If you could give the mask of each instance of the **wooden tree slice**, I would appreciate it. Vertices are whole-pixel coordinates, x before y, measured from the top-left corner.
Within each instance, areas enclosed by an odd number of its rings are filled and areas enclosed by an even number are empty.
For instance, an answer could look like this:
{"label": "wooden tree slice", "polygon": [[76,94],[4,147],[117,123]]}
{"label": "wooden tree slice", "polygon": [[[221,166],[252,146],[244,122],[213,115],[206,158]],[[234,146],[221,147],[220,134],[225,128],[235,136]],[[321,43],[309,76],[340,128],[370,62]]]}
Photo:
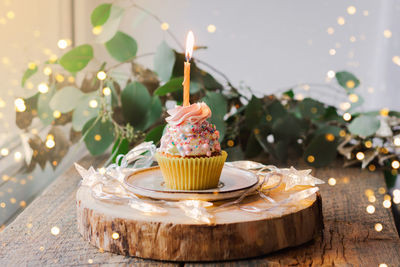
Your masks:
{"label": "wooden tree slice", "polygon": [[[268,212],[257,214],[246,212],[234,207],[221,210],[215,214],[215,225],[197,223],[192,219],[185,216],[181,209],[173,207],[167,207],[169,213],[165,215],[149,215],[135,210],[125,205],[120,205],[97,200],[92,197],[88,187],[80,187],[77,193],[77,212],[78,228],[83,238],[98,248],[119,254],[160,260],[177,261],[210,261],[238,259],[259,256],[288,247],[297,246],[311,240],[319,234],[323,227],[321,198],[318,193],[306,200],[302,200],[293,207],[287,208],[278,208]],[[257,197],[253,197],[244,204],[262,206],[264,202]]]}

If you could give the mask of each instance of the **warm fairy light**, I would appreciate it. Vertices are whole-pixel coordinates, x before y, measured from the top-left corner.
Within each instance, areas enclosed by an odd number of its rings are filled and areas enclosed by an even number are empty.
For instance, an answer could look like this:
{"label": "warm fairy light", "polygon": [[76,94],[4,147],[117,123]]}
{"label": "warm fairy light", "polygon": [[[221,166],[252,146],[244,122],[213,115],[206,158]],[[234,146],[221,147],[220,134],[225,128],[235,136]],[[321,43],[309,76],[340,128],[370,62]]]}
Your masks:
{"label": "warm fairy light", "polygon": [[160,25],[161,29],[165,31],[169,29],[169,24],[165,22]]}
{"label": "warm fairy light", "polygon": [[6,13],[8,19],[13,19],[15,17],[15,13],[12,11],[8,11],[7,14]]}
{"label": "warm fairy light", "polygon": [[91,264],[93,263],[93,259],[88,259],[88,263]]}
{"label": "warm fairy light", "polygon": [[51,63],[55,63],[56,62],[58,58],[57,55],[53,54],[52,54],[49,59],[49,60]]}
{"label": "warm fairy light", "polygon": [[327,29],[327,33],[330,35],[334,34],[334,30],[335,31],[333,27],[330,27]]}
{"label": "warm fairy light", "polygon": [[62,115],[60,111],[56,110],[53,112],[53,117],[57,119],[61,117],[61,115]]}
{"label": "warm fairy light", "polygon": [[106,173],[106,168],[103,167],[98,169],[99,173],[103,175],[104,174]]}
{"label": "warm fairy light", "polygon": [[97,134],[94,136],[94,140],[96,141],[100,141],[101,139],[101,135]]}
{"label": "warm fairy light", "polygon": [[378,190],[378,193],[381,194],[385,194],[386,193],[386,189],[384,187],[380,187]]}
{"label": "warm fairy light", "polygon": [[1,201],[0,206],[1,208],[5,208],[6,207],[6,203],[2,202]]}
{"label": "warm fairy light", "polygon": [[393,141],[394,145],[396,146],[400,146],[400,137],[395,137]]}
{"label": "warm fairy light", "polygon": [[346,131],[344,130],[340,130],[339,133],[340,137],[345,137],[346,135]]}
{"label": "warm fairy light", "polygon": [[391,201],[389,200],[384,200],[383,203],[383,207],[386,208],[390,208],[391,206]]}
{"label": "warm fairy light", "polygon": [[372,214],[375,212],[375,207],[372,205],[368,205],[366,209],[367,213]]}
{"label": "warm fairy light", "polygon": [[352,117],[351,114],[346,112],[346,113],[343,114],[343,119],[346,121],[350,121]]}
{"label": "warm fairy light", "polygon": [[73,83],[75,82],[75,78],[73,76],[69,76],[68,78],[68,82]]}
{"label": "warm fairy light", "polygon": [[33,70],[37,67],[36,63],[32,62],[28,63],[28,68],[32,70]]}
{"label": "warm fairy light", "polygon": [[351,15],[354,15],[356,12],[356,8],[353,6],[349,6],[347,9],[347,13]]}
{"label": "warm fairy light", "polygon": [[57,44],[57,45],[60,49],[64,49],[67,48],[68,44],[66,40],[64,39],[60,39]]}
{"label": "warm fairy light", "polygon": [[332,56],[336,54],[336,50],[332,48],[332,49],[329,50],[329,54]]}
{"label": "warm fairy light", "polygon": [[311,87],[307,84],[305,84],[301,87],[306,91],[308,91],[310,88]]}
{"label": "warm fairy light", "polygon": [[17,98],[14,102],[15,106],[17,112],[24,112],[26,109],[25,101],[21,98]]}
{"label": "warm fairy light", "polygon": [[49,90],[49,88],[47,84],[45,83],[40,83],[38,86],[38,91],[43,94],[47,93]]}
{"label": "warm fairy light", "polygon": [[343,25],[345,24],[345,19],[342,17],[338,17],[337,19],[337,23],[342,26]]}
{"label": "warm fairy light", "polygon": [[400,162],[396,160],[392,161],[391,165],[393,169],[399,169],[400,165]]}
{"label": "warm fairy light", "polygon": [[228,147],[233,147],[234,145],[234,141],[232,140],[228,140],[227,143]]}
{"label": "warm fairy light", "polygon": [[309,155],[307,158],[307,160],[309,163],[313,163],[315,161],[315,157],[313,155]]}
{"label": "warm fairy light", "polygon": [[356,37],[355,36],[351,36],[349,39],[351,43],[352,41],[352,43],[356,42]]}
{"label": "warm fairy light", "polygon": [[9,150],[7,148],[3,148],[0,150],[0,154],[3,156],[7,156],[9,154]]}
{"label": "warm fairy light", "polygon": [[391,196],[387,194],[384,195],[384,200],[392,201],[391,200]]}
{"label": "warm fairy light", "polygon": [[330,69],[327,73],[327,77],[332,79],[333,78],[335,77],[335,71],[331,70]]}
{"label": "warm fairy light", "polygon": [[389,109],[388,108],[384,108],[380,110],[380,115],[384,117],[388,116],[389,114]]}
{"label": "warm fairy light", "polygon": [[374,195],[374,191],[371,189],[366,189],[365,191],[365,195],[368,196]]}
{"label": "warm fairy light", "polygon": [[356,154],[356,158],[359,160],[363,160],[365,157],[364,153],[363,152],[359,152]]}
{"label": "warm fairy light", "polygon": [[103,95],[107,96],[111,95],[111,89],[108,87],[104,87],[102,93],[103,91]]}
{"label": "warm fairy light", "polygon": [[105,80],[107,76],[107,74],[103,71],[99,71],[97,74],[97,78],[100,80]]}
{"label": "warm fairy light", "polygon": [[54,148],[55,146],[55,142],[53,138],[48,138],[45,143],[46,147],[50,149]]}
{"label": "warm fairy light", "polygon": [[366,148],[371,148],[372,146],[372,142],[369,140],[367,140],[364,144]]}
{"label": "warm fairy light", "polygon": [[392,37],[392,33],[389,29],[385,29],[387,30],[384,30],[383,34],[385,38],[391,38]]}
{"label": "warm fairy light", "polygon": [[119,234],[116,232],[115,231],[112,235],[112,237],[114,240],[119,239]]}
{"label": "warm fairy light", "polygon": [[43,73],[48,76],[51,75],[52,71],[53,70],[49,67],[45,67],[43,70]]}
{"label": "warm fairy light", "polygon": [[331,142],[335,140],[335,136],[333,134],[329,133],[328,132],[325,136],[325,139],[329,142]]}
{"label": "warm fairy light", "polygon": [[272,120],[272,116],[269,114],[267,115],[266,116],[266,121],[271,121]]}
{"label": "warm fairy light", "polygon": [[55,78],[58,83],[60,83],[64,82],[65,79],[63,75],[59,74],[57,74]]}
{"label": "warm fairy light", "polygon": [[302,101],[304,98],[303,94],[300,93],[295,95],[295,99],[299,101]]}
{"label": "warm fairy light", "polygon": [[398,56],[393,56],[392,61],[394,62],[392,63],[396,63],[395,64],[400,66],[400,57]]}
{"label": "warm fairy light", "polygon": [[99,35],[102,31],[102,27],[100,26],[95,26],[97,27],[93,27],[92,32],[94,35]]}
{"label": "warm fairy light", "polygon": [[368,195],[368,201],[372,203],[374,203],[376,201],[376,197],[374,195],[370,195],[369,197]]}
{"label": "warm fairy light", "polygon": [[189,61],[192,56],[193,52],[194,42],[194,35],[192,31],[189,31],[187,36],[186,43],[186,47],[185,56],[188,61]]}
{"label": "warm fairy light", "polygon": [[216,30],[216,26],[212,24],[210,24],[209,26],[208,24],[207,31],[210,33],[214,33]]}
{"label": "warm fairy light", "polygon": [[381,223],[377,223],[377,225],[376,223],[374,227],[377,232],[379,232],[383,230],[383,227]]}
{"label": "warm fairy light", "polygon": [[19,161],[20,161],[22,157],[22,153],[18,151],[14,153],[14,160],[18,162]]}
{"label": "warm fairy light", "polygon": [[55,226],[51,228],[51,234],[56,236],[57,235],[60,233],[60,229],[56,226]]}
{"label": "warm fairy light", "polygon": [[95,100],[90,100],[89,102],[89,106],[92,108],[96,108],[98,106],[98,102]]}
{"label": "warm fairy light", "polygon": [[26,207],[26,202],[24,201],[20,201],[19,205],[21,205],[19,206],[23,208]]}
{"label": "warm fairy light", "polygon": [[16,199],[14,198],[10,198],[10,203],[15,204],[16,203]]}
{"label": "warm fairy light", "polygon": [[336,185],[336,179],[332,177],[328,179],[328,183],[331,187],[332,186]]}
{"label": "warm fairy light", "polygon": [[355,82],[352,80],[348,80],[346,83],[346,87],[350,88],[351,89],[355,87]]}
{"label": "warm fairy light", "polygon": [[354,94],[350,94],[349,96],[349,100],[354,103],[357,102],[358,102],[359,98],[358,95]]}
{"label": "warm fairy light", "polygon": [[368,16],[369,15],[369,11],[368,10],[364,10],[363,13],[364,16]]}
{"label": "warm fairy light", "polygon": [[44,247],[42,245],[39,249],[40,251],[44,251]]}

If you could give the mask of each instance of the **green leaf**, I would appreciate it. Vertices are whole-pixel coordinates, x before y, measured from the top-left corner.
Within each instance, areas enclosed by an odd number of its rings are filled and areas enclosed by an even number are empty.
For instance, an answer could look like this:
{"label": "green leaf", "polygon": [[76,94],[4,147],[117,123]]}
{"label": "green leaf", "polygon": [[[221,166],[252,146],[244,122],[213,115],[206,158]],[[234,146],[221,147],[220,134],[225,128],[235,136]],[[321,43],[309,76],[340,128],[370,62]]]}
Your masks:
{"label": "green leaf", "polygon": [[100,109],[100,105],[99,105],[95,108],[90,107],[89,105],[89,101],[92,100],[96,100],[99,104],[100,102],[100,98],[98,94],[98,92],[91,92],[93,93],[86,94],[82,97],[80,98],[74,111],[73,110],[72,121],[72,126],[75,131],[81,131],[83,127],[86,123],[89,120],[95,117],[97,117],[98,114]]}
{"label": "green leaf", "polygon": [[288,114],[287,116],[283,117],[277,119],[273,126],[273,133],[275,137],[279,137],[279,139],[293,140],[299,137],[302,133],[302,128],[301,121],[292,114]]}
{"label": "green leaf", "polygon": [[149,131],[146,136],[145,139],[146,142],[153,141],[153,142],[157,146],[163,134],[164,129],[166,125],[167,124],[163,124],[156,127]]}
{"label": "green leaf", "polygon": [[65,113],[70,111],[74,109],[78,104],[79,101],[84,95],[80,90],[75,87],[69,86],[65,87],[64,86],[61,90],[57,91],[50,101],[49,105],[53,110],[57,110],[61,112],[61,113]]}
{"label": "green leaf", "polygon": [[285,117],[288,113],[287,111],[280,102],[281,101],[275,100],[267,107],[267,111],[266,118],[265,118],[268,122],[268,120],[273,124],[279,119]]}
{"label": "green leaf", "polygon": [[245,157],[243,152],[240,146],[238,145],[233,147],[228,147],[224,149],[227,152],[228,156],[227,161],[232,161],[243,160]]}
{"label": "green leaf", "polygon": [[[338,139],[331,141],[327,139],[325,134],[321,134],[313,138],[306,148],[303,155],[305,161],[310,165],[316,167],[322,167],[326,166],[335,160],[337,155],[336,151],[338,144]],[[314,161],[310,162],[309,157],[312,156]]]}
{"label": "green leaf", "polygon": [[261,153],[262,151],[263,150],[255,136],[253,132],[248,139],[246,148],[245,155],[246,158],[251,158],[255,157]]}
{"label": "green leaf", "polygon": [[145,121],[145,125],[143,127],[144,130],[146,130],[161,118],[162,112],[162,104],[160,98],[157,96],[153,96],[151,102],[150,106],[146,115]]}
{"label": "green leaf", "polygon": [[105,44],[107,50],[113,58],[121,62],[127,61],[128,60],[136,56],[137,48],[137,44],[135,40],[130,36],[120,31],[118,31],[111,40],[107,41]]}
{"label": "green leaf", "polygon": [[298,106],[301,114],[303,118],[313,119],[317,119],[324,115],[325,111],[324,105],[320,102],[310,98],[305,98],[304,100],[300,102]]}
{"label": "green leaf", "polygon": [[112,39],[117,32],[119,28],[122,17],[124,12],[124,8],[115,5],[111,5],[110,13],[107,20],[106,21],[102,26],[102,30],[100,34],[96,36],[96,41],[100,43],[104,43]]}
{"label": "green leaf", "polygon": [[93,26],[94,27],[103,25],[107,20],[109,18],[112,5],[113,4],[101,4],[94,9],[91,15],[91,22]]}
{"label": "green leaf", "polygon": [[291,89],[287,91],[282,94],[285,95],[289,97],[291,99],[295,98],[294,97],[294,93],[292,89]]}
{"label": "green leaf", "polygon": [[84,133],[84,141],[88,150],[89,150],[92,155],[99,155],[105,152],[109,146],[113,143],[114,139],[114,127],[113,123],[107,120],[103,122],[102,119],[93,118],[87,122],[83,128],[82,132]]}
{"label": "green leaf", "polygon": [[51,124],[51,123],[54,119],[53,114],[53,110],[50,106],[49,103],[56,91],[54,86],[51,86],[48,92],[44,94],[39,94],[38,103],[37,102],[38,108],[38,115],[42,123],[46,126]]}
{"label": "green leaf", "polygon": [[349,92],[356,88],[360,85],[360,81],[351,73],[344,71],[340,71],[342,72],[336,72],[336,79],[340,86],[347,90]]}
{"label": "green leaf", "polygon": [[183,82],[183,77],[177,77],[179,78],[174,78],[170,80],[166,83],[160,87],[155,91],[154,90],[154,94],[159,96],[163,96],[169,93],[175,92],[181,90],[183,90],[182,84]]}
{"label": "green leaf", "polygon": [[22,78],[21,85],[23,88],[25,84],[28,79],[38,71],[38,68],[36,64],[35,67],[33,69],[29,68],[26,70]]}
{"label": "green leaf", "polygon": [[168,81],[170,78],[172,74],[173,69],[175,62],[175,54],[173,50],[167,45],[165,41],[164,41],[158,46],[154,59],[154,69],[162,81]]}
{"label": "green leaf", "polygon": [[365,138],[372,135],[378,130],[380,126],[380,122],[378,118],[374,116],[362,115],[353,120],[349,125],[348,128],[351,134],[358,135]]}
{"label": "green leaf", "polygon": [[146,115],[152,102],[152,98],[144,85],[138,82],[134,82],[127,85],[123,90],[121,94],[122,110],[123,110],[124,118],[135,127],[144,128],[146,120]]}
{"label": "green leaf", "polygon": [[[118,156],[122,154],[124,155],[128,153],[129,151],[129,141],[126,139],[125,138],[121,140],[119,137],[114,144],[111,154],[113,155],[112,162],[115,163]],[[118,163],[119,165],[119,162]]]}
{"label": "green leaf", "polygon": [[210,107],[210,108],[212,112],[212,118],[214,117],[223,118],[227,112],[227,101],[225,97],[222,94],[214,92],[207,92],[205,97],[201,99]]}
{"label": "green leaf", "polygon": [[91,45],[86,44],[74,48],[62,56],[59,61],[61,66],[65,69],[72,73],[78,72],[79,71],[86,67],[89,62],[89,61],[93,59],[93,49]]}
{"label": "green leaf", "polygon": [[261,119],[263,114],[262,103],[261,99],[258,98],[254,96],[252,96],[252,97],[245,109],[245,121],[247,126],[250,130],[257,126]]}

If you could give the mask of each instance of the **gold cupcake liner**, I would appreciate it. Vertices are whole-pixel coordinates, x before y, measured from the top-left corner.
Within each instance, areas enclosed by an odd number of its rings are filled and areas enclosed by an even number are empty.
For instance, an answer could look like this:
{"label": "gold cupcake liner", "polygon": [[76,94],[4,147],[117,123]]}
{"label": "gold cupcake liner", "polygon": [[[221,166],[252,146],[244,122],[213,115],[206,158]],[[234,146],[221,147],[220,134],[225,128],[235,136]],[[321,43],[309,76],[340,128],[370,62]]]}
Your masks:
{"label": "gold cupcake liner", "polygon": [[227,157],[227,153],[221,150],[221,154],[217,156],[205,157],[189,157],[191,158],[167,156],[157,152],[155,156],[162,172],[166,186],[171,189],[182,190],[203,190],[217,187],[219,182],[220,177],[224,163]]}

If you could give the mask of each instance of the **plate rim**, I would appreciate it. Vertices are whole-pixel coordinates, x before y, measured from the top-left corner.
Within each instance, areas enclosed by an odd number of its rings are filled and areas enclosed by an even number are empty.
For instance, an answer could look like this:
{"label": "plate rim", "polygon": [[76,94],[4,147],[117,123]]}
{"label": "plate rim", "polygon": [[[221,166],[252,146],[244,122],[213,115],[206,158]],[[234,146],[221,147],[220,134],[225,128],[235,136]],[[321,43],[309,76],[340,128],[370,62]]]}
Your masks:
{"label": "plate rim", "polygon": [[156,193],[171,194],[197,194],[201,195],[214,194],[217,192],[220,194],[227,194],[237,192],[243,190],[247,190],[256,186],[259,182],[259,180],[256,174],[250,171],[230,166],[225,166],[225,164],[223,168],[233,169],[239,171],[245,172],[251,175],[255,178],[255,182],[245,187],[238,189],[232,189],[227,191],[207,191],[205,190],[210,190],[212,189],[200,190],[180,190],[168,191],[148,189],[148,188],[134,186],[129,183],[128,184],[128,179],[132,176],[139,173],[155,170],[161,168],[158,166],[154,166],[146,168],[136,170],[125,176],[123,180],[124,185],[128,187],[129,190],[129,188],[133,188],[137,190],[144,190],[148,192]]}

